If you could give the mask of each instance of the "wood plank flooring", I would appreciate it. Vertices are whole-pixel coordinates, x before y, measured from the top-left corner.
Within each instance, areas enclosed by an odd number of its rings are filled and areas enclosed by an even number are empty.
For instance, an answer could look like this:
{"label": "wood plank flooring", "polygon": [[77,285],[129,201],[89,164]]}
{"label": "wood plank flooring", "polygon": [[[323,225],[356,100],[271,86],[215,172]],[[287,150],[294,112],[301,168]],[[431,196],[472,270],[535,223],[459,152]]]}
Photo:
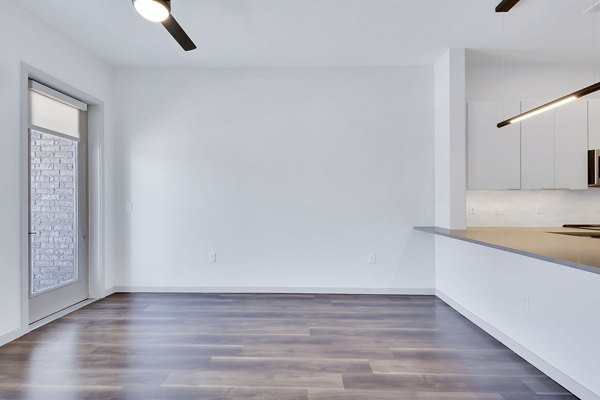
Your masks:
{"label": "wood plank flooring", "polygon": [[0,348],[0,400],[27,399],[58,399],[155,400],[172,399],[375,400],[573,400],[574,396],[434,296],[222,294],[115,294],[66,316]]}

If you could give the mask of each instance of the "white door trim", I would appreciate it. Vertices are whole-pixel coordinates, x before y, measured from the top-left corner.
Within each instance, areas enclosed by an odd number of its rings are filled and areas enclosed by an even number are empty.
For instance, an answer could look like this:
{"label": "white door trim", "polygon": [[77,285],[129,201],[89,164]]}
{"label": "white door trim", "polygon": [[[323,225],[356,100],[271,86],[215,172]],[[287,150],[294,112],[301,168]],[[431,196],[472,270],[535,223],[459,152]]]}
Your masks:
{"label": "white door trim", "polygon": [[28,139],[29,117],[29,104],[28,99],[29,79],[35,80],[58,91],[67,93],[77,99],[89,105],[88,112],[88,170],[89,204],[89,296],[93,299],[101,298],[105,296],[104,283],[104,162],[103,158],[104,126],[104,105],[103,101],[77,89],[25,63],[21,63],[21,164],[21,229],[20,233],[21,259],[21,330],[24,334],[30,330],[29,323],[29,212],[28,198],[29,176],[28,172],[29,146]]}

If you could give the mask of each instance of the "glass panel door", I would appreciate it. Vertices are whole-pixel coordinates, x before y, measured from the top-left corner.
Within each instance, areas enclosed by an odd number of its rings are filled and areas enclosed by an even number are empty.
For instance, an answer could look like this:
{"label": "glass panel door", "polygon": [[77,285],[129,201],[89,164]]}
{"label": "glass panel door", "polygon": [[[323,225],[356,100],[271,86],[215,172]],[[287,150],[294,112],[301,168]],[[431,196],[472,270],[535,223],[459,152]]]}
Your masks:
{"label": "glass panel door", "polygon": [[29,319],[32,323],[87,299],[89,294],[87,234],[87,156],[87,107],[75,99],[69,104],[69,97],[37,83],[30,82],[29,168]]}

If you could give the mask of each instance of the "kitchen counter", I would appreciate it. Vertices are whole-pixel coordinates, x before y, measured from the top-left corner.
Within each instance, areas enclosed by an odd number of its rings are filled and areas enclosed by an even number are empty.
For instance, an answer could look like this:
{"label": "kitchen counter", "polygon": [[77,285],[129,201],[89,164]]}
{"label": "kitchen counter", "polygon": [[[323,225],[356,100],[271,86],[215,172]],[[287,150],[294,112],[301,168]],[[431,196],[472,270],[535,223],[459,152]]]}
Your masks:
{"label": "kitchen counter", "polygon": [[444,236],[535,258],[595,273],[600,274],[600,238],[594,238],[582,236],[570,236],[557,233],[584,233],[595,232],[581,229],[557,227],[537,228],[469,228],[465,230],[452,230],[436,227],[415,227],[416,230]]}

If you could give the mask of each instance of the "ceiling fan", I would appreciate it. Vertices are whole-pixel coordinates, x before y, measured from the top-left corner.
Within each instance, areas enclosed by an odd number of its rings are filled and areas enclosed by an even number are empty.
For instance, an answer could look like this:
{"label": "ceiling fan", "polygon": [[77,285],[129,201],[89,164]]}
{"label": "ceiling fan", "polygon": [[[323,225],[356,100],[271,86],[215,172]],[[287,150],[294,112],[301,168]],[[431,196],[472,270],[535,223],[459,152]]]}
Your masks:
{"label": "ceiling fan", "polygon": [[131,0],[137,12],[143,17],[152,22],[160,22],[185,51],[195,50],[196,46],[180,25],[177,22],[171,14],[171,0]]}

